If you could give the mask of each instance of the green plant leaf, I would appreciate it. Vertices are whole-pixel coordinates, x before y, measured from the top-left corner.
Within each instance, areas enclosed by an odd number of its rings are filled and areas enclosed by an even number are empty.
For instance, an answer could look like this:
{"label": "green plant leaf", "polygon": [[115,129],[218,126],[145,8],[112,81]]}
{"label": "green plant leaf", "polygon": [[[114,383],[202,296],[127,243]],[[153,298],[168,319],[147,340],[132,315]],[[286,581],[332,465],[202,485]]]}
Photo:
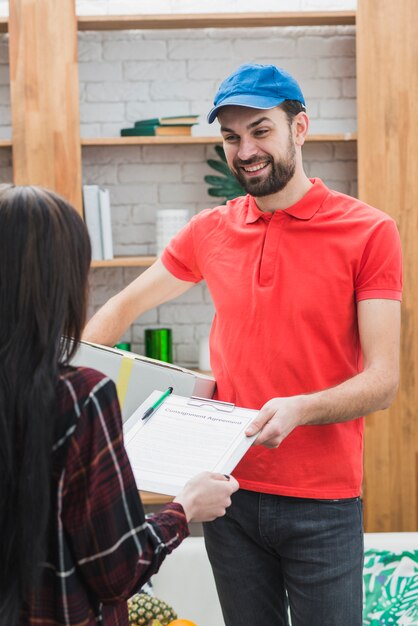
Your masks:
{"label": "green plant leaf", "polygon": [[226,163],[227,162],[225,153],[223,147],[219,145],[215,145],[215,150],[222,161]]}
{"label": "green plant leaf", "polygon": [[209,195],[214,197],[218,197],[223,198],[221,197],[227,198],[228,194],[229,193],[225,193],[225,190],[220,188],[208,188],[208,193]]}
{"label": "green plant leaf", "polygon": [[228,200],[233,199],[246,193],[230,170],[227,164],[225,154],[222,146],[217,145],[215,148],[216,153],[220,160],[212,159],[208,159],[207,162],[209,166],[222,176],[210,175],[205,175],[204,178],[205,182],[209,185],[208,194],[211,196],[225,199],[224,203]]}
{"label": "green plant leaf", "polygon": [[204,178],[205,182],[209,184],[210,185],[220,186],[224,186],[225,185],[227,181],[226,177],[215,176],[211,175],[206,175]]}
{"label": "green plant leaf", "polygon": [[207,164],[212,168],[228,177],[228,176],[232,176],[232,175],[227,164],[221,161],[213,160],[215,159],[208,159]]}

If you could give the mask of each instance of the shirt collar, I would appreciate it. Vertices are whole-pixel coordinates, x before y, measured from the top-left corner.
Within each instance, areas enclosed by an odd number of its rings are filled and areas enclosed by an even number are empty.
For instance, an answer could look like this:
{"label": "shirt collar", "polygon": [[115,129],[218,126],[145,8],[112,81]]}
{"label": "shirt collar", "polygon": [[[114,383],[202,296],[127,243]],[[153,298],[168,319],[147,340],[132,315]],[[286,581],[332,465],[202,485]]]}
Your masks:
{"label": "shirt collar", "polygon": [[[308,192],[296,203],[282,211],[293,217],[303,220],[308,220],[312,218],[322,205],[329,191],[325,184],[318,178],[310,179],[312,185]],[[255,198],[249,195],[248,209],[245,223],[250,224],[255,222],[259,219],[265,219],[266,213],[262,211],[257,207]]]}

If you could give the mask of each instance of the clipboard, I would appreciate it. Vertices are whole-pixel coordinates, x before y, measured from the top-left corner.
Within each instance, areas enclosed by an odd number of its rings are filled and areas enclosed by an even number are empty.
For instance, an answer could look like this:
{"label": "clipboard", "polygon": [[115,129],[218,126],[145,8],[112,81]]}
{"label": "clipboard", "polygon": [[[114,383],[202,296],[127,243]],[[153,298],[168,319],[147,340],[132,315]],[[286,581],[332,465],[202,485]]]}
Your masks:
{"label": "clipboard", "polygon": [[124,424],[124,441],[138,489],[173,496],[179,493],[187,481],[200,472],[207,471],[228,474],[232,471],[253,443],[256,437],[246,437],[245,430],[257,415],[259,411],[236,406],[231,403],[194,396],[188,397],[172,394],[168,396],[149,418],[142,420],[145,410],[155,403],[161,395],[162,391],[154,391],[138,408]]}

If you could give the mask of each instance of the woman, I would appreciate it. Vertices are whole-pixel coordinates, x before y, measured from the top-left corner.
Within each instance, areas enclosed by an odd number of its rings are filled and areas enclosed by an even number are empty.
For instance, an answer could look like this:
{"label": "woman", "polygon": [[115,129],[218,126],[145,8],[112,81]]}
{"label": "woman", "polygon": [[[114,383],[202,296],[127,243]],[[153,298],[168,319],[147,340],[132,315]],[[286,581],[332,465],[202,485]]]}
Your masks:
{"label": "woman", "polygon": [[87,625],[123,626],[128,624],[126,601],[158,568],[162,561],[188,534],[187,521],[210,520],[222,515],[238,485],[234,479],[215,474],[202,474],[190,481],[172,503],[146,521],[123,443],[120,412],[114,384],[102,374],[87,368],[72,368],[69,363],[76,349],[85,320],[90,252],[90,243],[84,223],[75,210],[56,194],[40,188],[8,185],[0,188],[0,561],[0,626],[57,625]]}

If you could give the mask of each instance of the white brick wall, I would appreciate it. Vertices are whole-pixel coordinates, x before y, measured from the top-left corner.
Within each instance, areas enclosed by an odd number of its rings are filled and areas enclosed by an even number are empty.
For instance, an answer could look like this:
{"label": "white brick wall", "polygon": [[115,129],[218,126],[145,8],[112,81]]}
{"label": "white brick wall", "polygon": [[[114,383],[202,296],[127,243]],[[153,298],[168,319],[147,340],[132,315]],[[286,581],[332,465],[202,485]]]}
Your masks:
{"label": "white brick wall", "polygon": [[9,69],[9,64],[8,43],[6,35],[0,35],[0,139],[9,139],[11,136],[11,120],[10,97],[10,89],[9,84],[10,80]]}
{"label": "white brick wall", "polygon": [[[358,0],[258,0],[256,9],[253,0],[155,0],[151,3],[147,0],[76,0],[76,11],[78,15],[123,14],[170,13],[221,12],[251,12],[256,10],[261,11],[336,10],[351,10],[356,8]],[[9,12],[9,0],[0,0],[0,16],[7,16]]]}
{"label": "white brick wall", "polygon": [[205,29],[201,30],[147,31],[126,31],[95,33],[79,33],[79,67],[81,102],[80,112],[83,136],[118,135],[121,127],[130,125],[137,119],[169,114],[194,113],[204,117],[210,108],[214,94],[221,79],[240,64],[249,61],[278,64],[291,72],[302,85],[312,123],[311,132],[352,132],[356,127],[355,76],[355,35],[353,27],[314,27],[308,28]]}
{"label": "white brick wall", "polygon": [[336,10],[351,10],[356,8],[357,0],[259,0],[255,9],[253,0],[155,0],[151,3],[147,0],[76,0],[76,9],[78,14],[127,14],[166,13],[244,12],[263,11]]}
{"label": "white brick wall", "polygon": [[12,180],[12,158],[11,147],[6,149],[0,149],[0,184],[6,183],[10,183]]}
{"label": "white brick wall", "polygon": [[[315,27],[308,28],[209,29],[202,30],[100,32],[79,34],[79,61],[81,130],[82,136],[117,136],[121,128],[141,118],[186,113],[206,114],[220,80],[241,63],[251,61],[280,64],[299,79],[306,98],[313,132],[350,132],[356,129],[355,90],[355,35],[353,27]],[[216,204],[207,192],[203,176],[213,172],[206,164],[206,159],[215,155],[213,146],[129,146],[131,147],[83,148],[83,178],[85,183],[97,183],[110,189],[116,254],[153,254],[155,250],[155,213],[158,208],[187,208],[193,213]],[[146,314],[131,327],[123,338],[132,342],[135,350],[143,352],[144,328],[169,325],[173,330],[175,361],[191,366],[197,364],[199,339],[208,334],[214,309],[206,285],[198,285],[178,299]],[[242,0],[171,1],[77,0],[78,14],[243,11],[254,11],[253,2]],[[304,150],[307,174],[321,177],[330,185],[346,193],[356,194],[356,144],[307,144]],[[137,275],[141,270],[132,267],[92,270],[90,314]],[[258,0],[257,11],[287,10],[354,9],[354,1],[298,0]],[[0,138],[10,137],[10,108],[7,36],[0,36]],[[0,183],[11,179],[11,151],[2,149],[0,153]],[[0,0],[0,15],[6,15],[6,3]]]}

